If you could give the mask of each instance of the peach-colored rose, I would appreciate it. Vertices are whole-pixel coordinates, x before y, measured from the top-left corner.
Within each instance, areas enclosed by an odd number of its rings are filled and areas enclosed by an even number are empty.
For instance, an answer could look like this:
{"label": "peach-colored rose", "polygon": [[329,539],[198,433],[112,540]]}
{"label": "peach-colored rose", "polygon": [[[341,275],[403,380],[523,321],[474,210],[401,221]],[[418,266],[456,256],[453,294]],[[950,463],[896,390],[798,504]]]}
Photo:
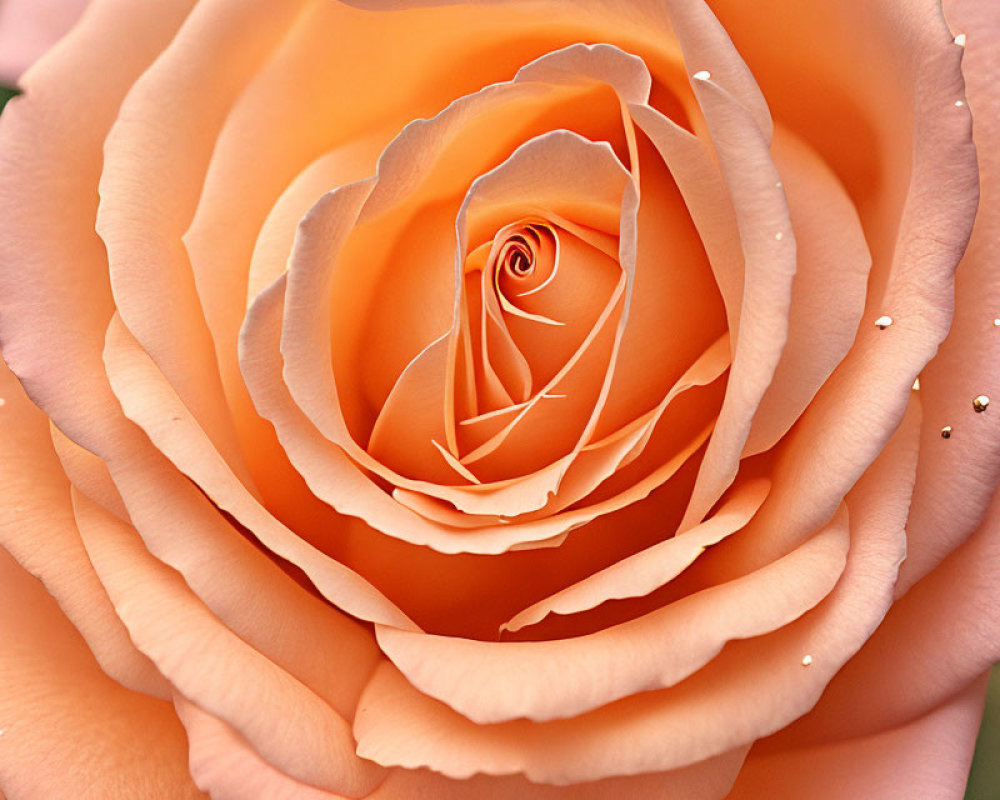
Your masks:
{"label": "peach-colored rose", "polygon": [[95,0],[78,27],[30,71],[0,121],[0,343],[4,358],[1,452],[0,787],[7,797],[426,798],[959,798],[983,704],[983,672],[1000,656],[999,413],[1000,399],[1000,159],[1000,8],[982,0],[856,0],[715,0],[532,0],[467,4],[315,0]]}
{"label": "peach-colored rose", "polygon": [[84,9],[88,0],[0,0],[0,82],[13,84],[24,71],[70,29]]}

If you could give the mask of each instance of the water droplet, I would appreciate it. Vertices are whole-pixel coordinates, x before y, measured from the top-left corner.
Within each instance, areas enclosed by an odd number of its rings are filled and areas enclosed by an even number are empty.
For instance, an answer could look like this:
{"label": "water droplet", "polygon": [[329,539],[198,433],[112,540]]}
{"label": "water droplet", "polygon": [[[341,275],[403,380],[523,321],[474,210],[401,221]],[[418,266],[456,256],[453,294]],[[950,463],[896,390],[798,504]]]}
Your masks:
{"label": "water droplet", "polygon": [[782,240],[784,235],[783,232],[779,232],[775,233],[774,238],[779,241],[781,241]]}
{"label": "water droplet", "polygon": [[965,104],[963,100],[958,100],[953,104],[957,107],[963,107]]}
{"label": "water droplet", "polygon": [[709,80],[711,76],[710,72],[706,70],[702,70],[694,73],[692,76],[693,80],[705,81]]}
{"label": "water droplet", "polygon": [[912,386],[913,391],[914,390],[920,390],[920,381],[919,377],[917,378],[916,378]]}
{"label": "water droplet", "polygon": [[985,395],[979,395],[973,399],[973,407],[975,412],[980,413],[986,410],[990,403],[989,397]]}
{"label": "water droplet", "polygon": [[941,428],[941,437],[945,439],[950,439],[952,434],[952,426],[948,425]]}
{"label": "water droplet", "polygon": [[776,188],[781,188],[784,186],[783,185],[782,181],[777,181],[775,185]]}
{"label": "water droplet", "polygon": [[891,316],[883,315],[878,318],[875,322],[875,326],[881,330],[885,329],[893,324],[893,320]]}
{"label": "water droplet", "polygon": [[996,327],[1000,327],[1000,318],[995,318],[993,321],[993,325]]}
{"label": "water droplet", "polygon": [[965,47],[966,43],[966,35],[963,33],[954,36],[954,44],[960,47]]}
{"label": "water droplet", "polygon": [[802,666],[806,667],[810,666],[813,662],[813,658],[811,654],[806,654],[801,661]]}
{"label": "water droplet", "polygon": [[6,400],[4,398],[0,398],[0,407],[2,407],[6,404]]}

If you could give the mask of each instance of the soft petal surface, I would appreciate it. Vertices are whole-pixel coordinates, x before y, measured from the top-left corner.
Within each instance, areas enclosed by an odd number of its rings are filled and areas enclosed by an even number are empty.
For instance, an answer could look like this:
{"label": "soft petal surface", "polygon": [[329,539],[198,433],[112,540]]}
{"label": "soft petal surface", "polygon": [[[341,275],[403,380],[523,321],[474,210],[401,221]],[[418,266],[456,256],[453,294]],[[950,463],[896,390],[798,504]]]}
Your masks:
{"label": "soft petal surface", "polygon": [[[760,800],[807,797],[819,800],[851,800],[862,797],[874,800],[892,800],[903,797],[919,800],[959,800],[963,798],[977,732],[982,716],[986,677],[982,675],[957,695],[913,722],[869,736],[763,755],[752,752],[745,763],[729,800]],[[907,684],[898,681],[896,690],[905,692]]]}
{"label": "soft petal surface", "polygon": [[25,70],[67,33],[86,7],[88,0],[5,0],[0,6],[0,81],[12,85]]}
{"label": "soft petal surface", "polygon": [[0,792],[11,798],[80,796],[82,786],[90,796],[118,800],[139,797],[167,800],[203,797],[188,774],[184,731],[168,702],[127,690],[102,671],[82,639],[38,581],[21,568],[6,551],[0,548],[0,634],[4,643],[0,651],[0,727]]}

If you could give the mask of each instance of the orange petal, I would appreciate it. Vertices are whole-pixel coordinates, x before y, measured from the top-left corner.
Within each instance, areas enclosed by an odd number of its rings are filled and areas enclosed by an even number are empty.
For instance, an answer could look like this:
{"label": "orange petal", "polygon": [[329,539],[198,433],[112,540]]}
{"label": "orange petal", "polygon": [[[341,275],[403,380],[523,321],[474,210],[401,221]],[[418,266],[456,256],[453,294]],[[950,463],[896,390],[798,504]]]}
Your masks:
{"label": "orange petal", "polygon": [[69,495],[70,486],[52,447],[47,419],[29,400],[5,365],[0,363],[0,453],[0,485],[8,501],[0,505],[0,546],[20,562],[20,566],[42,581],[46,589],[60,605],[62,612],[83,636],[101,668],[116,681],[131,689],[163,698],[169,698],[169,687],[149,660],[135,649],[91,566],[77,530]]}
{"label": "orange petal", "polygon": [[[928,714],[912,722],[873,735],[760,755],[751,750],[729,800],[767,800],[777,796],[814,798],[818,800],[850,800],[861,797],[877,800],[893,800],[901,796],[918,800],[961,799],[964,794],[977,733],[982,716],[985,675]],[[897,692],[906,692],[907,684],[901,681],[896,683]]]}
{"label": "orange petal", "polygon": [[70,30],[86,7],[89,0],[6,0],[0,8],[0,81],[10,85],[14,84],[22,73],[36,61]]}
{"label": "orange petal", "polygon": [[192,777],[201,789],[217,800],[264,800],[268,798],[282,797],[297,800],[344,800],[343,795],[332,793],[292,778],[265,761],[240,734],[224,721],[204,711],[181,695],[177,695],[174,702],[190,743],[190,768]]}
{"label": "orange petal", "polygon": [[3,721],[0,744],[0,781],[8,797],[78,797],[82,786],[102,797],[145,797],[160,800],[203,797],[188,774],[184,732],[168,703],[127,690],[103,673],[87,647],[49,594],[0,547],[0,581],[5,589],[0,596],[0,631],[5,645],[0,649],[0,668],[4,676],[4,690],[0,696],[0,717]]}
{"label": "orange petal", "polygon": [[[442,553],[500,553],[523,541],[548,539],[554,533],[550,531],[517,531],[502,525],[478,529],[474,534],[438,524],[412,511],[384,491],[341,448],[319,435],[293,401],[280,377],[281,364],[278,350],[285,285],[283,277],[257,298],[248,315],[241,342],[243,369],[260,415],[277,422],[276,429],[285,451],[314,494],[342,514],[359,518],[388,535],[415,544],[428,546]],[[370,610],[358,616],[369,618]]]}
{"label": "orange petal", "polygon": [[[1000,480],[1000,420],[992,411],[970,414],[972,398],[981,393],[1000,400],[1000,331],[993,320],[1000,317],[1000,277],[996,268],[996,244],[1000,237],[1000,156],[994,143],[1000,140],[1000,122],[991,110],[1000,102],[1000,71],[993,44],[1000,36],[1000,11],[988,4],[981,7],[963,0],[944,3],[947,19],[956,33],[965,32],[968,37],[962,61],[969,106],[973,113],[973,138],[976,144],[981,188],[980,202],[970,240],[955,275],[955,314],[952,327],[934,359],[922,370],[920,397],[926,411],[921,447],[929,456],[921,459],[908,531],[909,553],[901,571],[897,594],[903,593],[973,532],[980,523]],[[953,425],[953,438],[943,441],[939,432],[944,425]]]}
{"label": "orange petal", "polygon": [[[739,768],[741,758],[734,754],[730,757],[715,759],[693,770],[683,770],[678,773],[654,773],[561,786],[535,784],[520,776],[473,775],[464,780],[454,780],[428,770],[392,769],[382,784],[367,796],[368,800],[413,800],[418,797],[439,800],[469,800],[474,797],[495,800],[607,800],[611,798],[658,796],[663,792],[684,791],[685,800],[715,800],[727,793]],[[191,770],[199,785],[220,800],[265,800],[276,797],[289,797],[295,800],[342,800],[341,797],[301,783],[280,772],[262,759],[239,734],[223,722],[205,713],[179,696],[176,703],[191,743]]]}
{"label": "orange petal", "polygon": [[[365,693],[354,725],[360,752],[384,764],[427,765],[459,777],[476,768],[494,772],[521,772],[538,781],[581,780],[603,774],[674,768],[726,752],[776,731],[812,708],[830,680],[878,625],[892,601],[892,585],[905,548],[904,525],[915,466],[914,441],[920,419],[911,417],[849,498],[851,543],[846,567],[833,591],[814,609],[772,634],[730,642],[721,653],[695,674],[673,687],[634,695],[570,719],[536,723],[524,719],[479,726],[412,687],[393,667],[383,663]],[[417,733],[430,724],[437,733],[433,739],[424,739]],[[739,713],[719,717],[712,709],[739,708]],[[806,654],[813,656],[808,668],[801,662]],[[663,730],[684,732],[664,737]]]}
{"label": "orange petal", "polygon": [[572,614],[591,609],[609,600],[643,596],[664,585],[687,567],[705,550],[740,530],[752,517],[765,499],[769,488],[769,480],[759,479],[739,486],[717,511],[701,524],[628,557],[560,591],[520,612],[502,627],[512,632],[540,621],[549,614]]}
{"label": "orange petal", "polygon": [[[190,556],[210,542],[216,559],[229,550],[229,557],[242,561],[248,572],[234,582],[231,589],[239,595],[238,582],[269,583],[275,599],[284,593],[283,602],[299,603],[288,576],[282,576],[283,592],[273,583],[280,570],[253,550],[221,517],[216,508],[207,506],[177,472],[163,462],[167,457],[271,551],[301,568],[322,594],[339,607],[364,619],[379,619],[398,626],[412,624],[368,582],[330,557],[322,554],[271,516],[237,479],[159,371],[116,317],[109,328],[106,356],[108,375],[125,414],[143,428],[157,448],[144,450],[134,446],[115,453],[114,477],[136,522],[145,517],[154,521],[142,533],[154,541],[159,534],[175,556],[166,559],[175,566],[182,562],[202,572]],[[192,537],[188,544],[192,551],[185,555],[179,542],[168,544],[173,538],[154,514],[142,485],[146,480],[158,482],[162,495],[172,497],[171,513],[186,518],[185,528]],[[300,607],[295,616],[315,616],[315,608]],[[187,571],[188,581],[197,586],[202,582]]]}
{"label": "orange petal", "polygon": [[[489,726],[476,725],[443,704],[415,690],[391,664],[385,663],[378,669],[363,698],[354,727],[359,754],[381,764],[415,769],[427,767],[452,779],[466,780],[482,773],[490,777],[522,774],[533,783],[564,785],[668,770],[664,755],[676,749],[677,742],[663,736],[664,724],[636,731],[621,720],[595,726],[579,718],[540,725],[523,720]],[[669,792],[685,797],[705,791],[705,781],[726,784],[743,759],[747,747],[738,747],[716,756],[697,760],[691,766],[672,769],[664,775]]]}
{"label": "orange petal", "polygon": [[853,200],[848,196],[834,173],[807,144],[779,125],[771,148],[789,205],[796,244],[797,267],[792,287],[788,339],[770,384],[760,402],[744,450],[745,457],[768,449],[791,427],[822,384],[847,353],[855,337],[864,306],[871,259]]}
{"label": "orange petal", "polygon": [[787,741],[782,733],[774,739],[776,748],[791,742],[802,744],[870,734],[907,723],[931,711],[1000,660],[1000,546],[1000,502],[995,497],[980,528],[937,567],[894,603],[885,620],[862,650],[839,672],[812,713],[788,730]]}
{"label": "orange petal", "polygon": [[[6,106],[0,126],[0,158],[4,179],[0,188],[0,202],[7,211],[7,223],[0,238],[0,330],[5,359],[33,398],[69,437],[96,452],[112,431],[102,425],[115,401],[105,383],[100,360],[105,328],[113,307],[107,277],[107,256],[94,228],[104,140],[127,91],[176,32],[192,4],[189,0],[158,3],[155,8],[140,8],[127,1],[104,0],[94,4],[79,26],[21,81],[26,93]],[[108,42],[116,42],[114,60],[107,60]],[[46,198],[44,203],[25,203],[25,197]]]}
{"label": "orange petal", "polygon": [[[148,553],[133,530],[77,493],[74,499],[80,529],[91,560],[138,649],[147,654],[180,693],[235,727],[263,754],[295,778],[353,796],[362,796],[380,783],[383,771],[357,758],[348,722],[320,696],[223,625],[190,590],[181,576]],[[312,637],[307,644],[316,645],[320,640]],[[345,668],[354,666],[337,659]],[[290,651],[280,655],[295,658]],[[301,629],[293,633],[301,640]]]}
{"label": "orange petal", "polygon": [[[247,3],[222,2],[197,5],[179,33],[131,89],[106,140],[96,227],[107,248],[108,270],[119,315],[189,407],[223,456],[246,484],[250,482],[223,391],[211,336],[205,320],[182,238],[197,207],[207,167],[221,126],[236,98],[294,24],[306,0],[275,4],[263,0]],[[223,70],[212,68],[221,60],[228,66]],[[174,113],[179,106],[186,109],[184,116]],[[144,187],[158,186],[153,194]]]}
{"label": "orange petal", "polygon": [[723,405],[683,522],[685,528],[700,520],[734,478],[753,415],[771,379],[785,343],[792,280],[795,270],[795,244],[784,194],[778,186],[779,177],[769,152],[770,141],[748,110],[712,80],[694,80],[695,90],[708,124],[719,163],[733,203],[745,261],[744,292],[739,333],[733,343],[733,364]]}
{"label": "orange petal", "polygon": [[579,638],[537,642],[486,642],[377,628],[379,643],[385,653],[417,689],[444,702],[475,723],[486,724],[521,718],[543,721],[574,716],[623,697],[678,683],[716,656],[728,640],[759,636],[796,620],[830,592],[843,570],[848,544],[846,512],[801,548],[757,572],[691,596],[627,623]]}

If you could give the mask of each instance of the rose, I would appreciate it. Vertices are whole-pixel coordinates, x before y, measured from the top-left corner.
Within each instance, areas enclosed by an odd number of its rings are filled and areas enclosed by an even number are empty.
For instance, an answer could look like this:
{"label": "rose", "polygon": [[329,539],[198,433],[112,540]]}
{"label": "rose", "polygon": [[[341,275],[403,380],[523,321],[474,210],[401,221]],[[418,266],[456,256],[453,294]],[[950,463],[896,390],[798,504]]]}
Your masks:
{"label": "rose", "polygon": [[[179,797],[197,785],[217,796],[725,796],[803,795],[894,796],[906,784],[960,787],[983,695],[979,676],[996,656],[996,535],[986,510],[998,481],[994,415],[971,406],[997,379],[989,357],[996,218],[988,40],[998,33],[983,4],[955,5],[953,25],[968,36],[965,103],[957,47],[934,5],[775,7],[791,17],[790,34],[732,3],[716,8],[764,93],[708,13],[697,4],[498,6],[375,12],[330,4],[164,3],[141,10],[107,0],[36,70],[0,124],[4,165],[0,345],[39,412],[6,377],[3,546],[56,597],[61,610],[9,559],[8,641],[2,788],[9,796],[72,795],[83,782],[127,795]],[[539,418],[510,452],[474,460],[440,398],[464,412],[461,375],[476,377],[487,409],[533,396],[511,342],[519,323],[531,378],[586,360],[578,381],[533,402]],[[512,311],[518,281],[544,280],[557,244],[589,292],[518,309],[562,326]],[[492,377],[461,312],[509,320]],[[968,133],[973,111],[984,195],[973,239],[951,286],[975,213],[977,168]],[[677,387],[656,426],[627,428]],[[461,210],[460,271],[452,273],[456,210]],[[367,286],[371,262],[404,261]],[[574,361],[574,344],[590,330],[599,344]],[[462,470],[507,483],[477,490]],[[664,225],[676,259],[663,272]],[[770,152],[765,97],[778,124]],[[379,53],[359,78],[358,58]]]}
{"label": "rose", "polygon": [[86,0],[4,0],[0,5],[0,75],[0,82],[13,83],[27,67],[69,30],[84,8]]}

